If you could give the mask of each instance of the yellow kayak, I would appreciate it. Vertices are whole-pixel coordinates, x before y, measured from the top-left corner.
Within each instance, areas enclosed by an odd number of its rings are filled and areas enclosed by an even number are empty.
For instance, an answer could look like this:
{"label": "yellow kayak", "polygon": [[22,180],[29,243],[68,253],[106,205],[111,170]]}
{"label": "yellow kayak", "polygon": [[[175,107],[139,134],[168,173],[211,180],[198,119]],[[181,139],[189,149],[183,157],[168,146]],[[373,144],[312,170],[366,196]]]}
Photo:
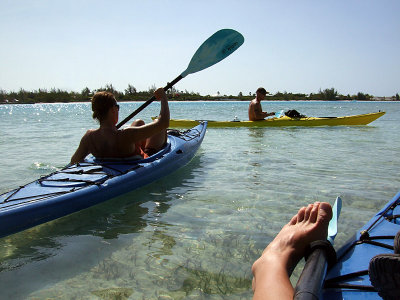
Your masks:
{"label": "yellow kayak", "polygon": [[246,127],[275,127],[298,126],[329,126],[352,125],[367,125],[385,114],[385,112],[375,112],[377,113],[372,113],[357,115],[338,117],[316,117],[296,118],[292,118],[285,116],[278,118],[274,118],[258,121],[223,121],[201,120],[170,119],[170,128],[191,128],[197,125],[202,121],[208,121],[208,128]]}

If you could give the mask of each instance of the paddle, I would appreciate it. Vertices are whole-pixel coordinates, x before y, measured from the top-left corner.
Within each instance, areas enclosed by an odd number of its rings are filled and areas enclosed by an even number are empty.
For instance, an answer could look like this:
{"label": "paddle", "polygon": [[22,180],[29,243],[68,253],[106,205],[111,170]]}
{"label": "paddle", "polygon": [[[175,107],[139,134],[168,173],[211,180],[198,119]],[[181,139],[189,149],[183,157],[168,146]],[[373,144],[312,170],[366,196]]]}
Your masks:
{"label": "paddle", "polygon": [[[207,68],[226,58],[240,47],[244,41],[244,37],[237,31],[230,29],[223,29],[216,32],[201,45],[193,56],[186,70],[183,72],[171,82],[164,87],[165,92],[172,87],[183,78],[190,74],[192,74]],[[140,112],[152,102],[156,99],[153,96],[117,125],[117,128],[119,128]]]}
{"label": "paddle", "polygon": [[278,118],[282,117],[284,114],[284,110],[281,110],[275,113],[275,117]]}
{"label": "paddle", "polygon": [[[295,288],[295,294],[294,299],[314,299],[319,299],[326,273],[328,264],[328,252],[327,248],[316,248],[309,256]],[[327,239],[332,246],[337,233],[337,223],[340,213],[342,205],[342,200],[338,196],[333,207],[333,215],[328,227],[328,235]]]}

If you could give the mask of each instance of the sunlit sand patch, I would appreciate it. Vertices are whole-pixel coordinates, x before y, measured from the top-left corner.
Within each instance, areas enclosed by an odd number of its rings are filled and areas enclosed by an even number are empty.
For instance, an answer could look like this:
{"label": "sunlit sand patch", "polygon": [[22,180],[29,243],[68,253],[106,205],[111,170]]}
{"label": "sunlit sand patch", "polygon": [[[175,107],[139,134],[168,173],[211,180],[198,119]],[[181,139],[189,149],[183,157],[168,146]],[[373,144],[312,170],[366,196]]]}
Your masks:
{"label": "sunlit sand patch", "polygon": [[12,244],[12,240],[9,238],[4,238],[4,240],[0,249],[0,256],[4,259],[13,255],[16,249],[17,249],[15,245]]}

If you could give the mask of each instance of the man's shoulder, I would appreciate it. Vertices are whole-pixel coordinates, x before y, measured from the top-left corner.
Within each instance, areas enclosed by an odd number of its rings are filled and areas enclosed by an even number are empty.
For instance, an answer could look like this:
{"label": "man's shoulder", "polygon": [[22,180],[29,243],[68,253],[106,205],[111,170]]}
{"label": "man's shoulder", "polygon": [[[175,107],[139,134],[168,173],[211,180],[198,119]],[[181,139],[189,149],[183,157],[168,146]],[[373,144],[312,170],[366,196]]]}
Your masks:
{"label": "man's shoulder", "polygon": [[95,132],[96,132],[96,129],[88,129],[85,134],[84,137],[86,136],[90,136],[91,135]]}

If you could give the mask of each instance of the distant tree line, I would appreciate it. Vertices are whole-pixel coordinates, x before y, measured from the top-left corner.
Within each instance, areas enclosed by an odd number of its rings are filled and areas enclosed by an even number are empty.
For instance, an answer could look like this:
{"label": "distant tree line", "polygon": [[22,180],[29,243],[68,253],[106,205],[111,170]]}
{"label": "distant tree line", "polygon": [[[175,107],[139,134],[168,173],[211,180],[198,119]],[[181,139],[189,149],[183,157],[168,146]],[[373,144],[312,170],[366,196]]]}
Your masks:
{"label": "distant tree line", "polygon": [[[10,92],[0,89],[0,103],[44,103],[67,102],[83,102],[90,101],[92,96],[98,91],[108,91],[114,94],[118,101],[145,101],[152,97],[156,87],[155,85],[151,86],[147,91],[138,91],[133,85],[129,85],[124,91],[118,91],[112,84],[108,84],[104,87],[92,90],[86,87],[80,92],[70,92],[63,90],[54,88],[50,90],[44,89],[40,89],[32,91],[28,91],[21,89],[17,92],[12,91]],[[170,99],[181,100],[201,100],[205,98],[198,93],[183,91],[179,91],[173,88],[166,93]]]}
{"label": "distant tree line", "polygon": [[[152,97],[153,93],[156,89],[155,85],[149,87],[147,91],[138,91],[133,85],[129,84],[127,88],[123,91],[117,91],[111,83],[98,89],[90,90],[87,86],[80,92],[70,92],[54,88],[50,90],[44,89],[40,89],[32,91],[28,91],[21,89],[17,92],[12,91],[10,92],[0,89],[0,103],[44,103],[67,102],[83,102],[90,101],[91,97],[98,91],[108,91],[113,93],[116,97],[118,101],[145,101]],[[333,88],[320,90],[316,93],[306,94],[298,93],[278,92],[273,95],[269,94],[266,100],[325,100],[329,101],[340,100],[371,100],[373,96],[360,92],[355,95],[344,95],[340,94]],[[218,91],[216,95],[208,95],[204,96],[194,92],[184,91],[179,91],[173,87],[166,93],[169,99],[178,101],[211,100],[228,100],[248,101],[254,98],[255,94],[250,92],[247,96],[241,92],[237,95],[221,95]],[[397,94],[391,98],[399,101],[399,95]]]}
{"label": "distant tree line", "polygon": [[374,97],[372,95],[366,94],[359,92],[355,95],[349,95],[351,94],[344,95],[340,94],[333,88],[321,90],[321,88],[318,93],[311,93],[308,95],[300,93],[294,93],[296,94],[291,93],[283,92],[285,93],[278,92],[274,95],[270,96],[269,99],[284,100],[325,100],[329,101],[340,100],[370,100]]}

